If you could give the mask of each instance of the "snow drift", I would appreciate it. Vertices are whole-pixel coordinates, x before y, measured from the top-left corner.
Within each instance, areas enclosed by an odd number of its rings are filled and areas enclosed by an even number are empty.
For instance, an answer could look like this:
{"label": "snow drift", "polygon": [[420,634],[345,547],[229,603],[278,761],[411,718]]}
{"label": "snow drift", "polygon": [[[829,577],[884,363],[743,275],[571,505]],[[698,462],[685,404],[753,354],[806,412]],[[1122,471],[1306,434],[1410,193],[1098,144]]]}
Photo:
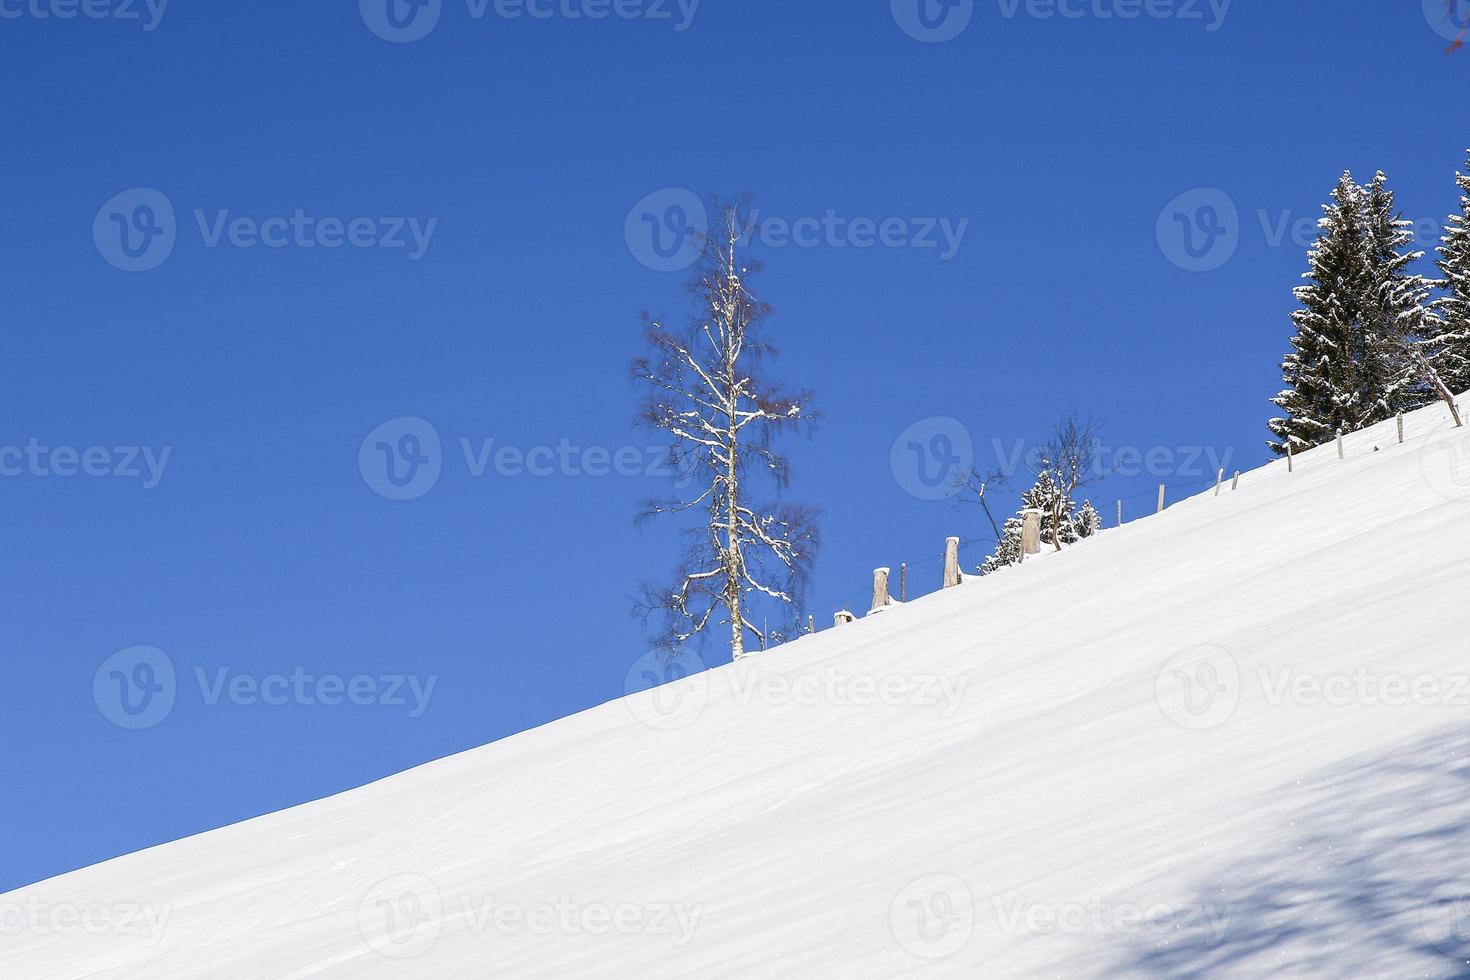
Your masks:
{"label": "snow drift", "polygon": [[1435,405],[1410,416],[1403,446],[1391,423],[1348,436],[1344,461],[1332,446],[1246,474],[1237,491],[1210,492],[1063,552],[576,716],[325,800],[124,857],[0,897],[0,974],[9,977],[524,977],[1259,976],[1263,975],[1460,976],[1470,973],[1470,650],[1470,439]]}

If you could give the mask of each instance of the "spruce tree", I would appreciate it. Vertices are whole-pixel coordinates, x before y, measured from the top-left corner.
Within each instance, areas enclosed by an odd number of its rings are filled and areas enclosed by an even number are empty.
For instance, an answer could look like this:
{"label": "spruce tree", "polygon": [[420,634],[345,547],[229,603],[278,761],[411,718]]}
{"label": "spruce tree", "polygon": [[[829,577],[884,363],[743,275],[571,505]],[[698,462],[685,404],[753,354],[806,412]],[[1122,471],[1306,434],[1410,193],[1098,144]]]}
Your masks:
{"label": "spruce tree", "polygon": [[[1082,515],[1077,513],[1075,504],[1059,485],[1049,470],[1042,469],[1033,486],[1022,494],[1021,511],[1036,509],[1041,511],[1041,540],[1045,545],[1057,540],[1064,545],[1073,544],[1086,534],[1081,533]],[[982,575],[1019,562],[1021,558],[1021,543],[1024,521],[1019,513],[1003,524],[1001,538],[994,553],[988,557],[979,570]],[[1060,522],[1056,522],[1053,516],[1056,512],[1062,515]],[[1053,527],[1058,531],[1054,538]]]}
{"label": "spruce tree", "polygon": [[1017,564],[1021,558],[1021,545],[1023,521],[1017,516],[1006,520],[1002,528],[1001,537],[997,544],[995,552],[988,556],[980,567],[979,572],[982,576],[990,574],[1002,568]]}
{"label": "spruce tree", "polygon": [[1411,355],[1410,345],[1425,343],[1431,320],[1427,306],[1431,290],[1429,280],[1408,270],[1425,255],[1423,251],[1413,249],[1415,240],[1411,225],[1395,207],[1395,194],[1388,188],[1386,175],[1380,171],[1364,189],[1368,281],[1364,296],[1361,384],[1381,398],[1377,412],[1360,422],[1359,426],[1423,405],[1435,397],[1415,358]]}
{"label": "spruce tree", "polygon": [[1102,521],[1101,516],[1090,500],[1086,500],[1074,519],[1075,532],[1078,539],[1083,539],[1091,537],[1099,533],[1102,528]]}
{"label": "spruce tree", "polygon": [[1344,173],[1324,210],[1317,241],[1309,252],[1308,284],[1294,290],[1300,307],[1291,314],[1297,332],[1281,367],[1287,387],[1271,400],[1286,414],[1267,423],[1276,440],[1267,443],[1275,453],[1286,454],[1288,442],[1296,452],[1329,441],[1339,428],[1348,432],[1390,417],[1422,398],[1422,389],[1410,374],[1404,341],[1423,331],[1424,281],[1406,270],[1422,253],[1406,251],[1413,237],[1394,209],[1394,197],[1381,173],[1366,188],[1355,184],[1350,173]]}
{"label": "spruce tree", "polygon": [[1466,173],[1455,175],[1461,195],[1459,212],[1451,215],[1440,247],[1438,265],[1444,277],[1437,285],[1445,292],[1434,304],[1438,330],[1427,346],[1430,359],[1448,387],[1457,394],[1470,388],[1470,161],[1467,160]]}

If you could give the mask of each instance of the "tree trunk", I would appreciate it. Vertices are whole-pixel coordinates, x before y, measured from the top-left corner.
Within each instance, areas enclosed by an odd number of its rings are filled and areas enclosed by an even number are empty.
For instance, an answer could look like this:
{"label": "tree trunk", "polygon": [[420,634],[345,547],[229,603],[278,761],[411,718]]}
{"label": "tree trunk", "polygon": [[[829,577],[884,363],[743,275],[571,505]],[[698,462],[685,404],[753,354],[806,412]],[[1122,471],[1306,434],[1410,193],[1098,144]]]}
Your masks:
{"label": "tree trunk", "polygon": [[[725,370],[727,430],[727,529],[727,560],[729,564],[728,597],[727,601],[731,624],[732,661],[744,658],[741,565],[740,540],[738,529],[738,483],[739,429],[737,423],[737,414],[739,394],[735,387],[735,353],[733,346],[735,327],[733,314],[727,313],[725,344]],[[729,268],[735,268],[732,254]]]}

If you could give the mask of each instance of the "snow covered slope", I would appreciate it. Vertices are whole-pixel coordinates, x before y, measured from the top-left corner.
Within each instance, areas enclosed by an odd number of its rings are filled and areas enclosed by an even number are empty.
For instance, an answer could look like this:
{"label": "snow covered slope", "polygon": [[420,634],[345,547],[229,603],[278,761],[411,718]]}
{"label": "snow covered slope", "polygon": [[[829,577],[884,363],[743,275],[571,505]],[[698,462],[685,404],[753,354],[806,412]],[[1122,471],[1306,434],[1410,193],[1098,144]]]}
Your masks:
{"label": "snow covered slope", "polygon": [[1205,494],[1060,554],[801,640],[748,663],[717,669],[342,795],[139,853],[0,897],[0,977],[675,977],[1466,976],[1470,940],[1470,437],[1450,430],[1438,405],[1413,415],[1401,447],[1391,424],[1347,437],[1345,461],[1330,447],[1244,475],[1239,490]]}

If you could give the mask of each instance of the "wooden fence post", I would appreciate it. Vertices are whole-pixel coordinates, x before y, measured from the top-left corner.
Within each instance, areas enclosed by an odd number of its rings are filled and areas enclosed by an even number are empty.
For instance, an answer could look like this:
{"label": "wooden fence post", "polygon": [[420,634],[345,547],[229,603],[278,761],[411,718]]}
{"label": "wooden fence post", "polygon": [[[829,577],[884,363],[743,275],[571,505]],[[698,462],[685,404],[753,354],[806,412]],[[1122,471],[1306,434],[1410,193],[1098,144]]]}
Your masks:
{"label": "wooden fence post", "polygon": [[1158,496],[1158,514],[1163,512],[1165,505],[1165,499],[1166,489],[1165,484],[1160,484]]}
{"label": "wooden fence post", "polygon": [[1023,523],[1021,548],[1022,556],[1037,554],[1041,551],[1041,522],[1042,512],[1035,508],[1028,508],[1022,511]]}
{"label": "wooden fence post", "polygon": [[892,600],[889,594],[889,580],[891,569],[887,567],[881,567],[874,570],[872,606],[870,610],[869,615],[883,610],[892,604]]}
{"label": "wooden fence post", "polygon": [[815,633],[814,615],[809,615],[807,632],[810,636]]}
{"label": "wooden fence post", "polygon": [[1121,499],[1117,499],[1117,527],[1123,527],[1123,505]]}
{"label": "wooden fence post", "polygon": [[1237,490],[1239,485],[1241,475],[1241,471],[1235,471],[1232,483],[1232,491]]}
{"label": "wooden fence post", "polygon": [[1403,414],[1399,413],[1397,416],[1397,432],[1399,445],[1404,443],[1404,421]]}
{"label": "wooden fence post", "polygon": [[1223,479],[1225,472],[1223,468],[1218,470],[1217,477],[1217,482],[1215,490],[1215,496],[1218,497],[1220,493],[1223,482]]}
{"label": "wooden fence post", "polygon": [[946,541],[943,580],[943,588],[947,589],[959,585],[961,581],[958,552],[960,541],[959,537],[948,537]]}
{"label": "wooden fence post", "polygon": [[1336,439],[1337,451],[1339,459],[1344,459],[1343,436],[1343,430],[1339,427],[1336,431]]}
{"label": "wooden fence post", "polygon": [[1288,472],[1291,473],[1294,469],[1294,460],[1292,444],[1288,435],[1286,444],[1287,450]]}
{"label": "wooden fence post", "polygon": [[906,563],[901,563],[900,570],[900,602],[907,602],[906,575],[907,567]]}

